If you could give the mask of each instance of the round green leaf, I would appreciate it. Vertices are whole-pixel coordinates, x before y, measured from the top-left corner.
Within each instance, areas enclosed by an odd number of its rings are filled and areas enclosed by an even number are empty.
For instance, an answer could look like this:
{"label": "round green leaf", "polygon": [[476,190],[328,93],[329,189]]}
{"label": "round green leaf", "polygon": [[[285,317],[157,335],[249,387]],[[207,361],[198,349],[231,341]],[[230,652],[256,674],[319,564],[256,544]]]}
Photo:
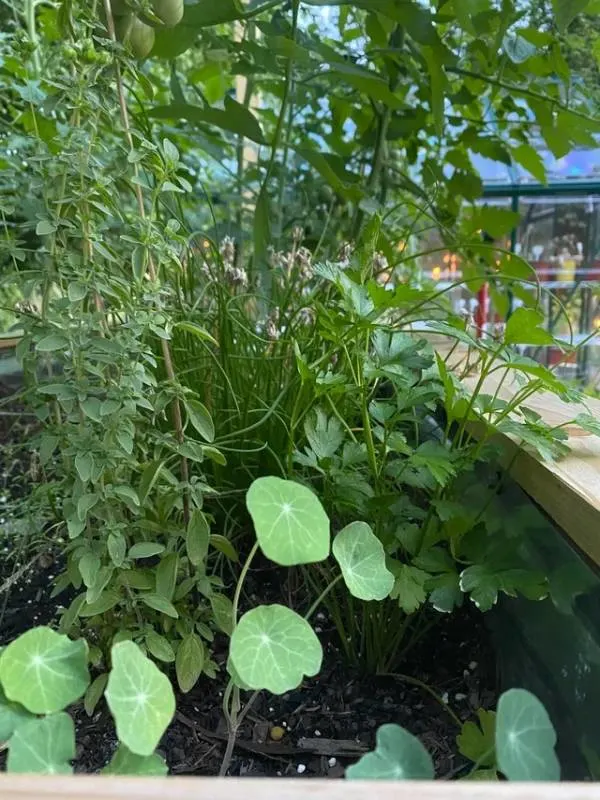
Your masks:
{"label": "round green leaf", "polygon": [[266,556],[275,562],[284,566],[291,566],[321,561],[328,557],[330,548],[329,520],[320,502],[310,489],[295,482],[273,477],[263,477],[255,480],[250,487],[246,496],[246,503],[254,524],[257,538],[261,548]]}
{"label": "round green leaf", "polygon": [[376,748],[373,752],[365,754],[357,763],[349,767],[346,771],[346,778],[353,780],[432,780],[434,776],[434,768],[432,758],[421,742],[417,738],[401,727],[395,724],[385,724],[378,729],[376,739]]}
{"label": "round green leaf", "polygon": [[90,682],[90,678],[87,665],[88,653],[86,642],[82,640],[72,641],[67,636],[59,634],[47,627],[41,626],[32,629],[21,635],[4,650],[0,659],[0,681],[8,699],[19,703],[33,714],[48,714],[60,711],[83,696]]}
{"label": "round green leaf", "polygon": [[285,606],[276,604],[256,607],[242,616],[231,637],[230,655],[232,664],[241,682],[255,690],[265,689],[274,694],[282,694],[299,686],[305,676],[314,676],[320,669],[323,655],[319,640],[306,620]]}
{"label": "round green leaf", "polygon": [[110,710],[115,720],[118,739],[137,755],[148,756],[153,753],[175,712],[175,699],[170,681],[151,660],[147,658],[133,641],[123,641],[113,646],[111,653],[112,659],[112,668],[105,694]]}
{"label": "round green leaf", "polygon": [[163,758],[157,754],[152,754],[148,756],[140,756],[131,752],[125,745],[121,744],[117,750],[109,764],[102,770],[103,774],[116,775],[162,776],[166,776],[168,772],[167,766]]}
{"label": "round green leaf", "polygon": [[560,766],[555,752],[556,732],[544,706],[534,695],[524,689],[511,689],[501,695],[497,706],[496,723],[496,750],[498,767],[508,780],[523,781],[558,781],[560,777]]}
{"label": "round green leaf", "polygon": [[75,757],[75,734],[73,721],[67,713],[59,713],[46,717],[29,721],[19,725],[10,741],[7,765],[7,772],[54,774],[72,774],[72,768],[69,762]]}
{"label": "round green leaf", "polygon": [[7,742],[13,734],[18,725],[22,724],[23,722],[31,719],[31,715],[21,705],[9,701],[5,696],[0,685],[0,743]]}
{"label": "round green leaf", "polygon": [[389,595],[393,587],[395,579],[391,572],[386,568],[384,548],[367,523],[357,521],[346,526],[333,540],[333,553],[341,568],[345,583],[352,595],[362,600],[382,600]]}

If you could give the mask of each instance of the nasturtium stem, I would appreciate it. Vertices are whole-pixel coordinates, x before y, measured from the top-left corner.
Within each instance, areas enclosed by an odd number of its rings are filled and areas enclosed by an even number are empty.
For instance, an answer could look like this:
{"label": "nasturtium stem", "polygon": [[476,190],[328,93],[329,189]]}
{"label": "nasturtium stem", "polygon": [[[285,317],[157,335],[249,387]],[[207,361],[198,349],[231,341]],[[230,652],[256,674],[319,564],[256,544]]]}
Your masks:
{"label": "nasturtium stem", "polygon": [[237,615],[241,591],[252,561],[260,545],[256,541],[248,556],[241,571],[236,587],[233,600],[232,609],[232,613],[233,627],[235,627],[237,623]]}
{"label": "nasturtium stem", "polygon": [[336,578],[331,581],[314,602],[309,609],[304,618],[308,621],[322,602],[327,595],[333,588],[336,584],[340,582],[343,577],[344,576],[340,573]]}

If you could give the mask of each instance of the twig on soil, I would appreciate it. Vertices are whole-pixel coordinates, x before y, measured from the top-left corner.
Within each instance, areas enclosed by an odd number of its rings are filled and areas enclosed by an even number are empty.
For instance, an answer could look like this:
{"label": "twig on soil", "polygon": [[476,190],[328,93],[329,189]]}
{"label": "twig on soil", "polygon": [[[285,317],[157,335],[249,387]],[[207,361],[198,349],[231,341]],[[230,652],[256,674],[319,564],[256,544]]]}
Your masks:
{"label": "twig on soil", "polygon": [[460,730],[463,724],[458,716],[432,687],[416,678],[398,673],[379,673],[377,677],[389,677],[411,684],[420,688],[431,696],[450,716],[458,727]]}
{"label": "twig on soil", "polygon": [[[306,754],[324,755],[353,756],[367,751],[368,747],[353,740],[342,740],[301,738],[297,746],[283,744],[275,742],[262,744],[236,738],[236,747],[252,753],[280,761],[282,757]],[[180,712],[176,712],[176,720],[192,730],[201,738],[211,743],[228,741],[228,735],[209,731]]]}

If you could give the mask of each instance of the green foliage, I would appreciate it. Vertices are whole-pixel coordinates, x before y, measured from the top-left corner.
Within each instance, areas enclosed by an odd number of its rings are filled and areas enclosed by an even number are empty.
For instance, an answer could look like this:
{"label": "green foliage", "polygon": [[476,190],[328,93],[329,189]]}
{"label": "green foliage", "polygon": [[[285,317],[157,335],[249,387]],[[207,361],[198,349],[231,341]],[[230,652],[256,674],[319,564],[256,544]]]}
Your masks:
{"label": "green foliage", "polygon": [[137,645],[130,641],[123,641],[114,645],[111,652],[112,666],[105,694],[108,705],[115,720],[118,737],[132,753],[142,756],[151,755],[175,712],[175,701],[169,680],[141,651]]}
{"label": "green foliage", "polygon": [[246,502],[253,521],[258,542],[267,557],[279,564],[289,566],[321,561],[329,555],[330,547],[329,520],[317,497],[307,488],[291,481],[286,481],[273,477],[263,477],[254,481],[248,492]]}
{"label": "green foliage", "polygon": [[385,565],[385,552],[381,543],[373,533],[370,527],[365,522],[355,522],[348,525],[338,533],[333,542],[333,554],[339,564],[343,574],[344,580],[352,595],[362,600],[384,600],[390,593],[394,583],[394,577],[387,569]]}
{"label": "green foliage", "polygon": [[60,710],[82,697],[89,683],[87,644],[82,640],[72,641],[46,627],[37,627],[28,631],[8,645],[0,657],[0,680],[6,697],[13,702],[19,703],[33,714],[50,714]]}
{"label": "green foliage", "polygon": [[[450,612],[468,598],[484,611],[502,594],[544,598],[547,579],[525,567],[517,541],[500,544],[493,504],[499,478],[486,470],[498,429],[549,460],[565,453],[564,430],[551,428],[526,408],[527,397],[541,388],[563,396],[568,390],[551,372],[515,353],[514,345],[555,343],[543,329],[538,297],[527,295],[500,338],[476,340],[465,320],[452,313],[446,290],[421,279],[418,243],[433,230],[439,242],[461,256],[466,287],[489,283],[498,307],[532,275],[526,263],[481,242],[480,229],[504,236],[516,222],[510,211],[471,207],[483,190],[472,155],[526,168],[540,182],[546,176],[531,135],[532,123],[558,159],[576,144],[589,144],[597,127],[560,54],[557,35],[529,23],[517,2],[425,5],[413,1],[291,4],[196,3],[114,1],[107,19],[92,4],[68,0],[25,16],[19,7],[0,42],[0,84],[5,96],[0,204],[2,268],[26,300],[17,316],[24,335],[17,353],[26,375],[25,400],[42,427],[34,442],[41,480],[24,508],[61,550],[65,566],[54,591],[75,590],[57,633],[33,631],[9,646],[0,660],[0,729],[9,740],[9,766],[24,759],[20,726],[31,725],[40,769],[69,770],[73,741],[61,709],[80,697],[91,714],[105,692],[122,743],[108,772],[158,774],[165,768],[153,752],[175,709],[167,672],[185,693],[219,668],[210,655],[217,632],[231,638],[224,709],[233,741],[242,716],[240,690],[287,692],[321,669],[322,647],[307,620],[326,603],[347,656],[368,671],[386,671],[432,612]],[[498,370],[517,375],[522,387],[512,402],[466,390],[419,330],[423,324],[469,348],[483,379]],[[295,608],[249,603],[244,582],[256,550],[279,566],[300,566],[309,590]],[[383,732],[372,768],[426,778],[431,762],[414,740],[392,728]],[[90,685],[83,639],[93,640],[100,672]],[[556,24],[566,30],[575,8],[556,2]],[[481,743],[473,729],[465,729],[461,746],[473,754]],[[332,6],[327,26],[319,15],[322,4]],[[33,721],[28,711],[56,715]],[[61,668],[47,676],[50,656]]]}
{"label": "green foliage", "polygon": [[557,781],[560,777],[560,767],[555,753],[556,733],[546,710],[537,698],[524,690],[512,689],[502,695],[499,700],[496,724],[496,743],[498,768],[508,779],[526,781],[536,780]]}
{"label": "green foliage", "polygon": [[[497,770],[508,780],[524,781],[535,780],[558,781],[561,774],[555,751],[556,733],[544,707],[534,695],[522,689],[512,689],[500,695],[497,714],[482,709],[478,711],[479,724],[469,721],[463,724],[457,743],[461,753],[475,764],[466,778],[474,780],[495,780]],[[396,724],[387,724],[380,727],[377,733],[377,747],[374,751],[363,756],[359,762],[346,770],[346,778],[352,780],[401,780],[432,779],[434,775],[433,761],[421,741]]]}
{"label": "green foliage", "polygon": [[[21,635],[3,650],[0,662],[0,739],[8,748],[7,771],[12,772],[26,772],[48,774],[71,774],[71,762],[75,757],[75,730],[72,718],[63,710],[106,676],[101,676],[91,685],[87,668],[88,648],[83,640],[72,641],[46,627],[37,627]],[[153,752],[174,714],[174,695],[169,681],[132,641],[126,641],[112,646],[112,669],[108,677],[107,698],[121,743],[113,759],[104,771],[112,774],[166,774],[166,766],[161,758]]]}
{"label": "green foliage", "polygon": [[346,771],[346,778],[352,780],[432,780],[434,776],[434,768],[432,759],[428,752],[418,739],[400,726],[392,724],[381,725],[377,732],[377,746],[374,752],[364,755],[358,763],[349,767]]}
{"label": "green foliage", "polygon": [[253,689],[266,689],[274,694],[282,694],[299,686],[305,676],[312,677],[320,670],[323,653],[318,638],[308,623],[294,611],[280,604],[257,607],[245,613],[239,621],[231,637],[231,659],[237,675],[246,687]]}

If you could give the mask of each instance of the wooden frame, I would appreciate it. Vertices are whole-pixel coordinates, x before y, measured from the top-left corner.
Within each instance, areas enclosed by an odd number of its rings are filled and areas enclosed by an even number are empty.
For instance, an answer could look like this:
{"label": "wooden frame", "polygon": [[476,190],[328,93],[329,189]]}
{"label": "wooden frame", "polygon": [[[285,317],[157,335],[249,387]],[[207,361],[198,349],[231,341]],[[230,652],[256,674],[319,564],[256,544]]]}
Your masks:
{"label": "wooden frame", "polygon": [[[570,423],[579,413],[590,412],[600,423],[600,401],[590,397],[584,405],[565,403],[553,394],[540,392],[528,398],[524,405],[540,414],[543,420],[551,426],[564,426],[569,437],[567,442],[571,450],[566,456],[555,462],[547,462],[523,449],[509,436],[498,434],[493,438],[502,445],[503,455],[502,462],[514,479],[586,556],[600,567],[600,438]],[[486,378],[479,392],[510,400],[520,388],[515,379],[518,373],[510,369],[498,369]],[[464,370],[468,355],[465,346],[457,346],[441,337],[432,337],[432,343],[440,355],[448,358],[448,367],[458,372]],[[474,392],[481,378],[476,369],[462,377],[463,386]],[[477,438],[482,428],[474,424],[469,430]]]}
{"label": "wooden frame", "polygon": [[204,778],[130,778],[90,776],[62,777],[7,776],[0,776],[0,797],[4,800],[167,800],[243,800],[250,793],[261,800],[365,800],[370,797],[379,800],[398,800],[403,797],[415,800],[600,800],[600,783],[561,783],[455,782],[348,782],[341,780],[298,779]]}

